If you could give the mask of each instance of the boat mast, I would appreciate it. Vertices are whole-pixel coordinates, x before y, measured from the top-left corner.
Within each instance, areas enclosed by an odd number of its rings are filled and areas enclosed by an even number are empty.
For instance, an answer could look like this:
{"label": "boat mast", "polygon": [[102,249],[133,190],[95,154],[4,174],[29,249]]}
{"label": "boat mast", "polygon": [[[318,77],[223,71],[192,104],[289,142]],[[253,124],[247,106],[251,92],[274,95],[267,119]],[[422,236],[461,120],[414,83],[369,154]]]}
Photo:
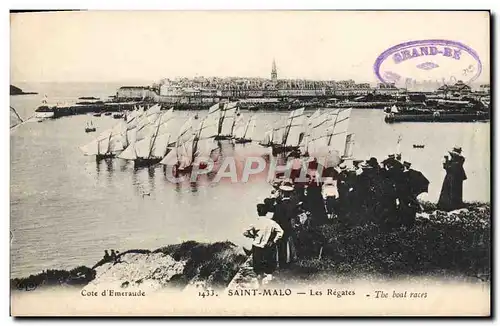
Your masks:
{"label": "boat mast", "polygon": [[224,103],[222,110],[219,106],[220,113],[219,111],[219,118],[218,131],[217,136],[221,135],[223,123],[225,116],[226,103],[225,105]]}
{"label": "boat mast", "polygon": [[250,118],[247,124],[242,138],[245,139],[246,137],[246,135],[248,131],[248,129],[252,120],[253,116],[251,117]]}
{"label": "boat mast", "polygon": [[337,123],[338,117],[341,111],[341,109],[338,109],[335,120],[333,126],[333,128],[331,134],[330,134],[327,142],[327,146],[330,146],[332,137],[333,137],[335,129]]}
{"label": "boat mast", "polygon": [[157,123],[158,121],[157,125],[158,125],[155,132],[154,131],[154,135],[150,143],[150,147],[149,151],[148,158],[151,158],[152,151],[154,147],[155,141],[156,143],[157,135],[158,135],[161,124],[161,121],[163,116],[161,114],[158,118]]}
{"label": "boat mast", "polygon": [[107,152],[104,154],[111,154],[111,141],[113,134],[112,130],[111,129],[110,134],[108,140],[108,145]]}

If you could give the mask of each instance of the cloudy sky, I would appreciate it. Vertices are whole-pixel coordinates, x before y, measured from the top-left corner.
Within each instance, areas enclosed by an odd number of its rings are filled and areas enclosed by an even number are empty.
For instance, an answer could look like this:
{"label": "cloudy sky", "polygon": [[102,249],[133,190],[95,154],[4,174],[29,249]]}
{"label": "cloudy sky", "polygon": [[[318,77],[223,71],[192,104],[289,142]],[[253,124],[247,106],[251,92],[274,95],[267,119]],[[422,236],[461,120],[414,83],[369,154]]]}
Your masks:
{"label": "cloudy sky", "polygon": [[485,82],[489,81],[489,24],[487,12],[408,12],[258,11],[187,12],[165,11],[92,11],[88,12],[71,12],[11,14],[11,78],[12,82],[71,81],[114,81],[154,81],[164,77],[173,78],[177,76],[244,76],[269,77],[272,60],[277,60],[279,78],[338,79],[354,79],[360,82],[376,82],[372,67],[378,55],[388,48],[405,41],[424,39],[449,39],[467,44],[477,52],[483,64],[483,72],[478,81]]}

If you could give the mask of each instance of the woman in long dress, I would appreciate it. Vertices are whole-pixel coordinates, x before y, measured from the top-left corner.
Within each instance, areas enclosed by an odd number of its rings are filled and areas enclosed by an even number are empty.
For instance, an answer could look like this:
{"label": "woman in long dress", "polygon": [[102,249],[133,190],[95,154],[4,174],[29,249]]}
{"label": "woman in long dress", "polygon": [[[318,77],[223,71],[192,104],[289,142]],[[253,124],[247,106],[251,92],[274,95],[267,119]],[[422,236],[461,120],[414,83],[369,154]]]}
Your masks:
{"label": "woman in long dress", "polygon": [[451,157],[445,156],[445,162],[443,163],[443,167],[446,171],[446,175],[444,179],[438,204],[438,209],[448,211],[454,210],[463,207],[463,181],[467,179],[467,177],[463,166],[465,159],[461,154],[462,150],[458,147],[454,147],[452,151],[449,152]]}

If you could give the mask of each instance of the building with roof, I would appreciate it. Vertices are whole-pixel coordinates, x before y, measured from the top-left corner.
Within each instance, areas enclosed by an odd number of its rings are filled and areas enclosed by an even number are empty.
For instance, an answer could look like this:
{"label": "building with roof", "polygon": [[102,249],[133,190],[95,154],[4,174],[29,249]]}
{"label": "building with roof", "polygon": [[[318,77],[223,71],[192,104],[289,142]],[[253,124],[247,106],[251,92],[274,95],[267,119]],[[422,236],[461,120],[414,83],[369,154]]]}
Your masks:
{"label": "building with roof", "polygon": [[141,86],[121,86],[117,91],[116,98],[119,99],[129,99],[138,100],[143,99],[148,95],[149,87]]}
{"label": "building with roof", "polygon": [[438,88],[436,92],[445,96],[456,96],[467,95],[471,93],[471,87],[463,82],[463,81],[459,80],[453,85],[442,85],[442,86]]}

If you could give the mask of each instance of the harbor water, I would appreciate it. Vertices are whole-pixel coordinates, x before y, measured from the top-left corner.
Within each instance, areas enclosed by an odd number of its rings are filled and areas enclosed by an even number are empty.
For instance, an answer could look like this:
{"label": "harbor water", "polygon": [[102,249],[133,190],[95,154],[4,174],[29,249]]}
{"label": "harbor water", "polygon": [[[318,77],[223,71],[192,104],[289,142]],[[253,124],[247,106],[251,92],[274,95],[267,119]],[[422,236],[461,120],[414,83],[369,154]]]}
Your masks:
{"label": "harbor water", "polygon": [[[68,269],[81,265],[90,266],[101,258],[105,249],[125,250],[130,249],[155,249],[165,245],[190,240],[211,242],[228,240],[238,244],[248,244],[241,232],[256,219],[255,205],[269,193],[270,187],[264,179],[253,178],[247,183],[232,183],[226,180],[218,183],[202,180],[198,183],[174,184],[168,181],[161,166],[134,170],[133,163],[118,159],[97,161],[92,157],[84,156],[79,148],[101,132],[118,122],[110,116],[93,117],[81,115],[37,122],[36,118],[11,131],[11,214],[10,218],[12,235],[11,250],[11,277],[27,276],[48,269]],[[405,123],[385,124],[383,110],[355,109],[351,115],[349,130],[355,134],[354,157],[368,160],[372,155],[380,160],[392,152],[401,151],[404,160],[412,162],[412,168],[422,171],[430,181],[429,192],[421,197],[426,200],[437,201],[445,173],[442,167],[443,156],[454,146],[461,146],[466,159],[464,167],[468,177],[464,184],[464,200],[490,202],[490,123]],[[38,95],[11,96],[11,104],[23,119],[31,116],[45,93],[51,99],[75,99],[80,96],[111,96],[119,85],[81,84],[44,84],[40,85],[18,85],[26,91],[38,91]],[[250,155],[265,155],[269,151],[257,144],[233,145],[222,141],[222,155],[243,158]],[[254,113],[243,111],[243,117],[247,118],[252,114],[258,115],[255,136],[262,137],[274,121],[283,118],[288,114],[262,111]],[[193,111],[175,112],[173,134],[189,116],[195,116]],[[84,127],[91,118],[97,129],[97,133],[84,133]],[[425,148],[413,148],[414,144],[423,144]]]}

